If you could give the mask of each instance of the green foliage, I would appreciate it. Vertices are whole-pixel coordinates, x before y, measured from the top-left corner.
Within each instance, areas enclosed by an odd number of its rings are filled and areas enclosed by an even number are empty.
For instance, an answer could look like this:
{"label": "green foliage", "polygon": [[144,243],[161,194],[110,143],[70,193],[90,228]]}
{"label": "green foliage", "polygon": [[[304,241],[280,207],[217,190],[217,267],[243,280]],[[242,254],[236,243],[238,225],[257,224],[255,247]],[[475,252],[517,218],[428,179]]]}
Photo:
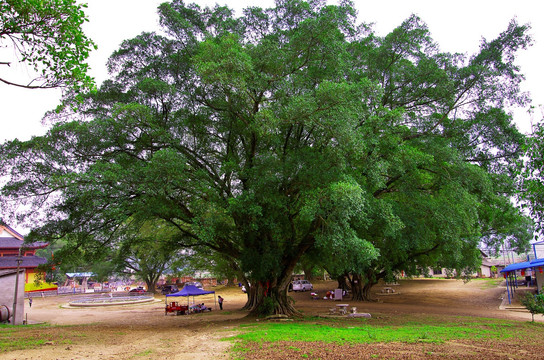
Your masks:
{"label": "green foliage", "polygon": [[[81,28],[82,24],[87,20],[84,12],[85,4],[77,4],[75,0],[0,0],[0,43],[13,49],[17,56],[19,62],[29,65],[36,73],[37,77],[28,84],[21,84],[4,77],[0,79],[5,84],[31,88],[69,87],[77,91],[85,88],[89,89],[93,85],[93,81],[86,73],[89,66],[85,63],[90,51],[96,47],[92,41],[86,37]],[[0,65],[9,66],[11,62],[7,61],[0,61]]]}
{"label": "green foliage", "polygon": [[544,183],[542,177],[542,173],[544,166],[544,160],[542,148],[544,141],[544,124],[542,121],[534,125],[532,133],[528,138],[524,148],[525,152],[523,161],[519,161],[518,165],[519,187],[519,191],[518,195],[521,201],[521,208],[528,211],[535,222],[537,231],[541,233],[544,227],[543,223],[544,215]]}
{"label": "green foliage", "polygon": [[277,307],[277,303],[276,302],[273,298],[269,297],[264,297],[262,302],[259,306],[259,312],[262,316],[266,316],[274,314],[275,308]]}
{"label": "green foliage", "polygon": [[534,314],[540,314],[544,316],[544,294],[534,294],[527,292],[520,300],[523,306],[525,306],[532,315],[532,321],[534,322]]}
{"label": "green foliage", "polygon": [[162,274],[168,269],[177,270],[177,267],[183,267],[185,258],[188,254],[182,254],[176,244],[174,236],[176,232],[170,225],[161,221],[147,221],[141,222],[134,220],[127,223],[125,227],[118,230],[115,235],[117,238],[117,248],[113,255],[113,264],[115,264],[117,273],[136,276],[147,283],[148,291],[153,292],[156,284]]}

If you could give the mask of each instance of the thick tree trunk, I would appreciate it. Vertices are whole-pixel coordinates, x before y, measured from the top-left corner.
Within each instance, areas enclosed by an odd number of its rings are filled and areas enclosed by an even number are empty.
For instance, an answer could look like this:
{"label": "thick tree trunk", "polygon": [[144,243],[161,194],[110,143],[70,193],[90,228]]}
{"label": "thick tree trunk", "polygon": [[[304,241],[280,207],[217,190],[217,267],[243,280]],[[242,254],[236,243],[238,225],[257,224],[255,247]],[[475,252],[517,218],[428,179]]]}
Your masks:
{"label": "thick tree trunk", "polygon": [[[289,317],[298,316],[302,316],[293,306],[294,303],[288,293],[288,286],[291,281],[293,271],[300,258],[304,253],[313,243],[313,237],[309,236],[294,248],[284,252],[282,257],[282,262],[279,268],[275,268],[272,272],[267,274],[268,278],[257,280],[249,278],[247,280],[251,282],[248,292],[248,300],[243,309],[250,310],[250,315],[256,316],[279,315],[285,315]],[[320,221],[316,220],[312,229],[319,227]]]}
{"label": "thick tree trunk", "polygon": [[284,282],[272,281],[265,282],[258,282],[250,287],[248,293],[248,300],[243,309],[249,310],[251,315],[257,316],[270,315],[277,315],[279,314],[291,317],[296,316],[300,316],[300,313],[294,308],[292,299],[288,295],[287,286]]}
{"label": "thick tree trunk", "polygon": [[304,267],[303,270],[305,279],[311,282],[313,279],[314,281],[313,270],[314,267],[313,266],[311,267]]}
{"label": "thick tree trunk", "polygon": [[148,279],[144,282],[146,282],[147,290],[147,292],[154,293],[156,289],[156,281],[155,281]]}
{"label": "thick tree trunk", "polygon": [[352,293],[352,300],[357,301],[372,301],[370,294],[371,288],[378,282],[371,281],[367,279],[363,279],[363,277],[359,274],[353,274],[350,280]]}
{"label": "thick tree trunk", "polygon": [[337,277],[338,288],[343,290],[347,291],[351,289],[351,285],[349,284],[348,277],[346,274],[342,274]]}

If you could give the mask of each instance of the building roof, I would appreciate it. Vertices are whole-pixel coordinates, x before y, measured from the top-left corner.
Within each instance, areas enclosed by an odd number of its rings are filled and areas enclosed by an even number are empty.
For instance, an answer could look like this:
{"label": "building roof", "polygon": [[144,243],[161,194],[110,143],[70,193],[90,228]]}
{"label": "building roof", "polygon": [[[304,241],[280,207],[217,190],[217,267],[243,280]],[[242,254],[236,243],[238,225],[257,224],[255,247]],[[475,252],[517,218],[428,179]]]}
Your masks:
{"label": "building roof", "polygon": [[[37,256],[21,256],[22,261],[20,265],[21,268],[35,268],[43,264],[47,263],[47,259]],[[17,269],[17,256],[4,256],[0,258],[0,269]]]}
{"label": "building roof", "polygon": [[[18,272],[14,269],[12,270],[10,269],[8,270],[0,270],[0,277],[6,276],[9,275],[15,274]],[[22,271],[21,269],[20,271]]]}
{"label": "building roof", "polygon": [[48,243],[43,242],[25,243],[24,242],[24,241],[9,237],[0,237],[0,249],[18,249],[21,247],[28,250],[33,249],[37,249],[44,248],[48,246]]}
{"label": "building roof", "polygon": [[0,219],[0,233],[4,231],[8,232],[10,234],[14,237],[21,240],[24,240],[23,236],[16,231],[12,228],[6,224]]}
{"label": "building roof", "polygon": [[504,266],[504,261],[503,259],[495,258],[485,258],[483,259],[482,260],[482,265],[491,267],[492,266]]}
{"label": "building roof", "polygon": [[24,243],[24,237],[13,229],[4,223],[0,222],[0,249],[8,250],[18,249],[22,247],[27,250],[33,250],[47,247],[49,243],[42,242]]}

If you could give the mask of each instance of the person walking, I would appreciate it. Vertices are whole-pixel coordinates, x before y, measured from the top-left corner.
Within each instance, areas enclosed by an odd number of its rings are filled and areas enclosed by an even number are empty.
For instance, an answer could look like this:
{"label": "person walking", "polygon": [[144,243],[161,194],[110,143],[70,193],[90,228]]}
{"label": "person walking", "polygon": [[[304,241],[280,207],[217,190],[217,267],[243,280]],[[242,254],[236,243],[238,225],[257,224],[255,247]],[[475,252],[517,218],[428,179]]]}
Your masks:
{"label": "person walking", "polygon": [[220,309],[221,310],[223,310],[223,303],[224,299],[220,296],[218,296],[218,301]]}
{"label": "person walking", "polygon": [[32,301],[33,303],[32,297],[29,297],[29,307],[33,306],[32,305]]}

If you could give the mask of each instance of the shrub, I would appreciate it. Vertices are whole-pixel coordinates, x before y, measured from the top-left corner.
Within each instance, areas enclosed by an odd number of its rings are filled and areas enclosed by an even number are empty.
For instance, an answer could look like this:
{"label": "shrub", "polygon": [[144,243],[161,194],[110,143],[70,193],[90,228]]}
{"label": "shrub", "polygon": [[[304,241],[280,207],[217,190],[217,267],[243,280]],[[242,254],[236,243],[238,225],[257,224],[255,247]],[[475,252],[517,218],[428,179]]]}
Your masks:
{"label": "shrub", "polygon": [[522,305],[526,307],[532,315],[532,322],[534,322],[534,314],[540,314],[544,316],[544,294],[533,295],[532,293],[525,293],[525,296],[521,300]]}

